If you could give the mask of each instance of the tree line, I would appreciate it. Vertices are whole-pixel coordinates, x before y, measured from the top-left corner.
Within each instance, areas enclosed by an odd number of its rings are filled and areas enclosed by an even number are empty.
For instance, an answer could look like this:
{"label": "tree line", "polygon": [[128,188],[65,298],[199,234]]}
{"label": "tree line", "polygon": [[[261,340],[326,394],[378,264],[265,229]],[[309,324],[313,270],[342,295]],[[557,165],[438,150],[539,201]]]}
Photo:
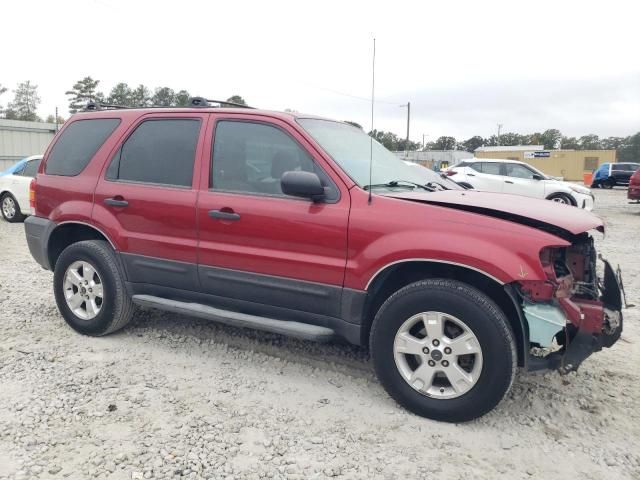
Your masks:
{"label": "tree line", "polygon": [[621,162],[626,161],[640,161],[640,132],[626,137],[613,137],[601,138],[593,133],[579,137],[572,137],[564,136],[558,129],[549,129],[542,132],[537,132],[530,134],[521,134],[510,132],[485,138],[477,135],[461,141],[452,136],[441,136],[433,142],[427,142],[424,146],[420,143],[400,138],[394,133],[375,130],[368,133],[388,149],[394,151],[460,150],[473,152],[479,147],[488,146],[542,145],[545,150],[558,149],[590,150],[609,149],[617,149],[617,160]]}
{"label": "tree line", "polygon": [[[173,106],[189,106],[192,96],[186,89],[176,90],[169,87],[158,87],[153,90],[142,84],[134,88],[123,82],[117,84],[106,94],[98,89],[100,81],[88,76],[75,82],[71,89],[65,92],[68,97],[68,105],[69,113],[73,114],[84,108],[91,101],[124,107]],[[37,85],[28,80],[18,84],[13,91],[13,100],[9,102],[5,109],[0,102],[0,115],[7,119],[30,121],[43,121],[37,114],[37,110],[41,102]],[[225,101],[246,105],[245,99],[238,95],[233,95]],[[2,95],[9,90],[0,83],[0,100],[2,100]],[[49,115],[44,121],[54,123],[56,120],[53,115]],[[64,123],[64,118],[58,116],[58,123]]]}
{"label": "tree line", "polygon": [[[479,147],[489,146],[541,145],[546,149],[570,149],[583,150],[616,149],[618,161],[640,161],[640,132],[627,137],[612,137],[601,138],[593,133],[578,137],[565,136],[556,128],[530,134],[520,134],[512,132],[486,137],[475,135],[461,142],[452,136],[441,136],[434,141],[424,144],[401,138],[390,131],[374,130],[367,133],[388,149],[394,151],[441,150],[462,150],[473,152]],[[126,107],[168,106],[188,106],[192,96],[186,89],[176,90],[169,87],[158,87],[153,90],[143,84],[133,87],[124,82],[118,83],[106,94],[99,89],[100,81],[89,76],[79,80],[67,91],[69,112],[73,114],[82,109],[91,101]],[[41,102],[37,85],[28,80],[18,84],[13,91],[13,99],[5,109],[0,101],[0,114],[9,119],[32,121],[43,121],[36,113]],[[233,95],[225,101],[246,105],[245,99],[238,95]],[[63,123],[65,118],[49,115],[44,121]],[[9,89],[0,84],[0,100]],[[363,128],[357,122],[345,121],[359,128]]]}

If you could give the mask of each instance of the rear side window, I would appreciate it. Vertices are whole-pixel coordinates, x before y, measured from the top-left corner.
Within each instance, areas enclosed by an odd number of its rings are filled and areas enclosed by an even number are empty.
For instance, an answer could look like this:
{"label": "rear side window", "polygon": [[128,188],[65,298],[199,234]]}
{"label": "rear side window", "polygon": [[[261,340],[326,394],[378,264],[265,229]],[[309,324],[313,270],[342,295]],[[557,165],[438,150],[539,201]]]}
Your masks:
{"label": "rear side window", "polygon": [[187,187],[192,186],[192,181],[196,147],[201,123],[199,119],[163,119],[161,120],[148,120],[139,125],[118,151],[107,171],[107,178],[113,180]]}
{"label": "rear side window", "polygon": [[27,163],[25,167],[21,173],[21,175],[28,177],[35,177],[39,166],[41,161],[42,160],[32,160]]}
{"label": "rear side window", "polygon": [[501,175],[500,168],[501,163],[491,162],[479,162],[469,166],[473,169],[479,172],[487,174],[497,175]]}
{"label": "rear side window", "polygon": [[120,123],[120,119],[89,119],[75,121],[67,127],[53,147],[46,163],[45,170],[46,174],[68,176],[78,175],[87,165],[97,151]]}

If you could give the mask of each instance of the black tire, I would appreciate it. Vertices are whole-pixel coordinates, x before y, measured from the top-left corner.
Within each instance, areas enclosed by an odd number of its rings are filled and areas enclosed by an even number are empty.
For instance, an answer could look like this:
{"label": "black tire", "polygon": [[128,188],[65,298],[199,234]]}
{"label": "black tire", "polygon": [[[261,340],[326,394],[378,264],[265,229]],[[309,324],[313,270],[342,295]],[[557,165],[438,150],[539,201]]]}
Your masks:
{"label": "black tire", "polygon": [[558,203],[562,203],[571,206],[576,206],[571,196],[567,194],[563,193],[555,193],[546,198],[548,199],[546,200],[554,201]]}
{"label": "black tire", "polygon": [[602,187],[603,188],[608,189],[612,189],[616,184],[615,180],[610,178],[601,183]]}
{"label": "black tire", "polygon": [[[411,284],[401,289],[388,298],[379,310],[373,322],[370,338],[370,349],[377,376],[388,393],[401,405],[415,414],[435,420],[451,422],[464,422],[480,417],[494,408],[508,392],[512,384],[517,366],[517,357],[514,336],[505,315],[493,301],[480,291],[462,282],[445,279],[428,279]],[[403,377],[396,365],[393,348],[396,334],[406,320],[419,313],[428,311],[439,312],[456,317],[466,323],[476,337],[482,350],[483,362],[477,381],[473,387],[461,396],[448,399],[434,398],[415,390]]]}
{"label": "black tire", "polygon": [[[119,270],[116,255],[107,241],[92,240],[77,242],[64,249],[56,262],[54,270],[54,292],[58,308],[68,325],[81,334],[93,336],[102,336],[116,331],[124,327],[130,321],[135,307],[126,291],[124,280]],[[88,262],[94,269],[102,281],[103,295],[100,310],[96,316],[89,320],[85,320],[74,314],[67,303],[64,291],[64,278],[68,268],[76,261]]]}
{"label": "black tire", "polygon": [[[0,199],[0,210],[2,211],[2,215],[5,220],[10,223],[16,223],[24,221],[25,217],[22,213],[19,205],[17,201],[11,193],[5,192]],[[4,207],[5,199],[12,201],[14,205],[15,209],[15,213],[13,216],[7,215]]]}

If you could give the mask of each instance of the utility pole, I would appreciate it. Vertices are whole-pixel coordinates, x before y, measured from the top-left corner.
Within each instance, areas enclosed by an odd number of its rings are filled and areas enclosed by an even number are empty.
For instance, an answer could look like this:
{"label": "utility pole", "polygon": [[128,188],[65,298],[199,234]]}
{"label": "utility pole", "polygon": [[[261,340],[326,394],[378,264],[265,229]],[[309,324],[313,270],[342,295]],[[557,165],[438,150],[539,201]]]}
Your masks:
{"label": "utility pole", "polygon": [[409,140],[410,126],[410,102],[408,102],[407,105],[407,126],[406,143],[408,149]]}
{"label": "utility pole", "polygon": [[400,105],[401,108],[407,107],[407,124],[406,143],[406,149],[408,149],[409,140],[410,126],[410,101],[406,104]]}
{"label": "utility pole", "polygon": [[56,105],[55,110],[55,115],[54,120],[56,127],[55,126],[55,131],[58,132],[58,108]]}
{"label": "utility pole", "polygon": [[423,133],[422,137],[423,149],[424,150],[426,149],[426,145],[425,140],[426,134]]}
{"label": "utility pole", "polygon": [[497,145],[500,146],[500,138],[501,130],[503,126],[503,124],[499,123],[497,125],[498,129],[497,136]]}

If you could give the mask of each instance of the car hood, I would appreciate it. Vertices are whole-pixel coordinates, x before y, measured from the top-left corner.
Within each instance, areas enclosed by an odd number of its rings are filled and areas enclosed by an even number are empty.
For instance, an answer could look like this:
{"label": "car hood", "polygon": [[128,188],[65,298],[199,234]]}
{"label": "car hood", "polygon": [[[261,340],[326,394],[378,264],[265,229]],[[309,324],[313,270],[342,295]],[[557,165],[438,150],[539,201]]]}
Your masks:
{"label": "car hood", "polygon": [[604,233],[604,224],[601,218],[587,211],[574,207],[554,202],[516,195],[476,191],[471,190],[461,191],[447,190],[432,192],[402,192],[385,194],[389,197],[423,203],[475,213],[502,219],[544,230],[564,238],[568,238],[595,229]]}

